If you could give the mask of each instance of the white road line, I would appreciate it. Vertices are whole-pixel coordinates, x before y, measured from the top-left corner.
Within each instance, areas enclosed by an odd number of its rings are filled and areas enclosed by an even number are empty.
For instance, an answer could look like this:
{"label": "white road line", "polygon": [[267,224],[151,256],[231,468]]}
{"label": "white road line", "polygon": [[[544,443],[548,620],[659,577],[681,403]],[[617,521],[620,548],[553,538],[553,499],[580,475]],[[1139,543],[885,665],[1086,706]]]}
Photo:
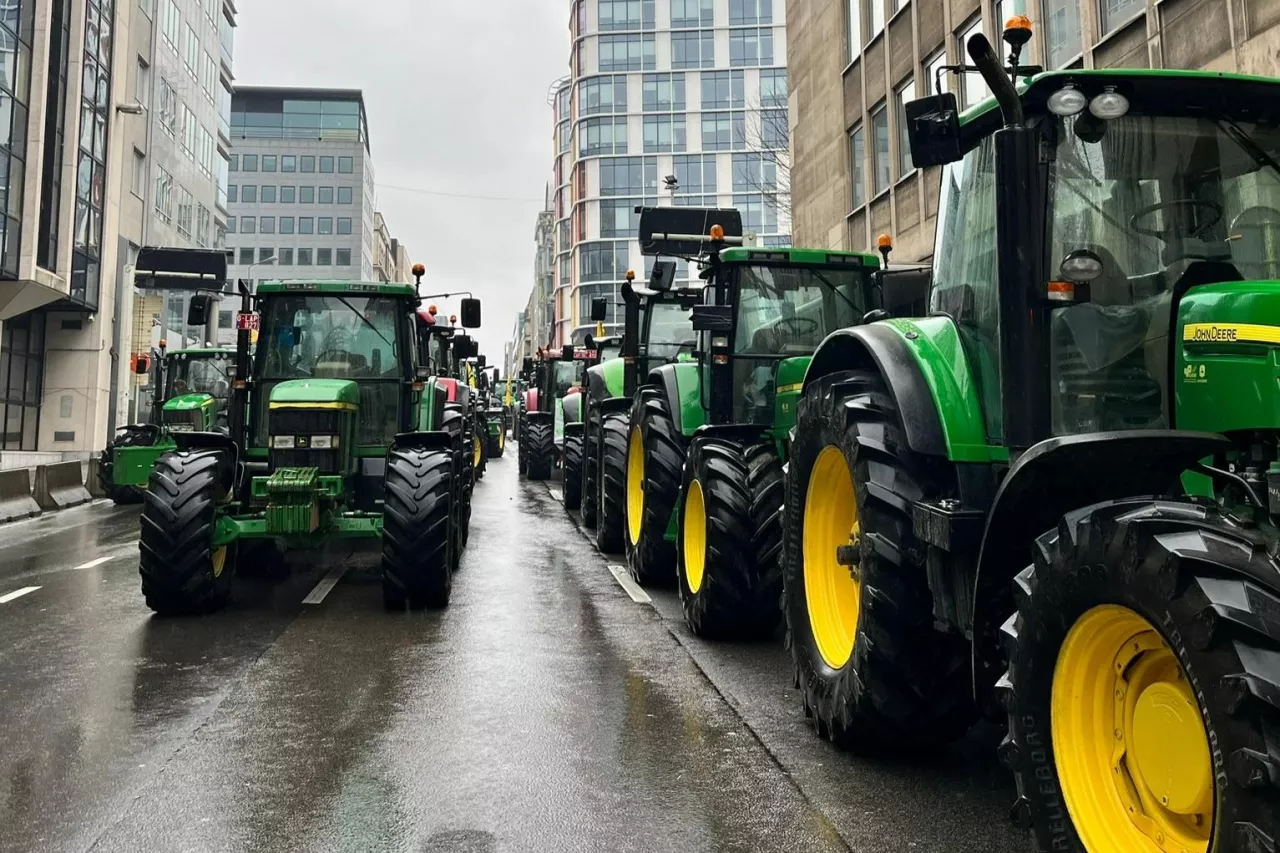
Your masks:
{"label": "white road line", "polygon": [[563,503],[563,495],[562,491],[549,485],[546,487],[551,496],[558,502]]}
{"label": "white road line", "polygon": [[0,604],[4,604],[43,588],[39,586],[33,586],[31,587],[26,587],[4,595],[0,595]]}
{"label": "white road line", "polygon": [[337,584],[347,570],[347,565],[341,565],[333,568],[329,572],[303,600],[304,605],[320,605],[329,593]]}
{"label": "white road line", "polygon": [[108,562],[113,558],[109,556],[104,556],[91,561],[82,565],[75,567],[75,570],[84,570],[91,569]]}
{"label": "white road line", "polygon": [[624,566],[611,564],[607,568],[619,584],[634,602],[644,604],[651,604],[652,600],[648,594],[634,582]]}

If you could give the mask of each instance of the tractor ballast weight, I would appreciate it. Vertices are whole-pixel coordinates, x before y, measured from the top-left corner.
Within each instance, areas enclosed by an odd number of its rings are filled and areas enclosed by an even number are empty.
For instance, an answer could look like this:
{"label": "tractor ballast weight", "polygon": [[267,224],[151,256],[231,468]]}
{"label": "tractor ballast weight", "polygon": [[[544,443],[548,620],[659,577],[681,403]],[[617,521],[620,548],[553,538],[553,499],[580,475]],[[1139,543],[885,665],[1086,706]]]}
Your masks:
{"label": "tractor ballast weight", "polygon": [[1014,68],[1004,70],[983,35],[968,40],[968,55],[996,97],[961,114],[952,94],[919,99],[905,107],[914,164],[944,167],[929,317],[887,320],[834,333],[819,347],[805,376],[789,473],[784,565],[785,609],[797,682],[818,733],[845,746],[881,753],[928,748],[961,736],[980,715],[1009,721],[999,757],[1017,778],[1016,821],[1034,831],[1038,848],[1087,851],[1269,849],[1280,835],[1280,572],[1273,543],[1280,539],[1280,393],[1273,370],[1280,330],[1280,132],[1280,80],[1186,71],[1064,70],[1010,80],[1030,24],[1015,15],[1004,30]]}

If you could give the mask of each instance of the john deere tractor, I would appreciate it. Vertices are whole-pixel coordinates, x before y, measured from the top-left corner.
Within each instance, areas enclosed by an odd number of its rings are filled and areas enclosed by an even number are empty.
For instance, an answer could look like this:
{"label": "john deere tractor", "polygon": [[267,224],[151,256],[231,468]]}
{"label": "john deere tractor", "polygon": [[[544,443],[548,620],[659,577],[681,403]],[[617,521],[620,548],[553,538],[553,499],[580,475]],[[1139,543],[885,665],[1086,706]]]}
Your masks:
{"label": "john deere tractor", "polygon": [[595,499],[595,459],[598,449],[598,437],[594,430],[589,440],[587,434],[587,417],[591,412],[593,402],[589,390],[594,376],[599,376],[602,365],[619,358],[622,350],[622,336],[605,336],[603,322],[607,315],[608,306],[605,297],[592,298],[592,319],[597,322],[597,335],[588,334],[580,351],[575,350],[575,355],[585,362],[585,380],[582,385],[571,388],[562,401],[563,421],[563,502],[566,510],[582,510],[584,524],[589,527],[596,526]]}
{"label": "john deere tractor", "polygon": [[148,423],[128,425],[120,429],[99,459],[99,479],[108,496],[117,504],[140,503],[152,468],[161,455],[177,447],[170,434],[176,431],[217,431],[226,429],[235,350],[207,348],[170,351],[161,340],[157,360],[138,361],[138,371],[151,374],[153,407]]}
{"label": "john deere tractor", "polygon": [[500,380],[500,370],[492,367],[491,371],[482,369],[480,373],[480,383],[482,387],[482,410],[484,415],[485,451],[487,457],[492,459],[501,458],[505,452],[506,434],[506,414],[503,399],[506,383]]}
{"label": "john deere tractor", "polygon": [[[141,585],[149,607],[164,614],[211,611],[227,602],[242,547],[272,541],[285,548],[317,549],[341,540],[380,540],[383,598],[388,608],[444,607],[448,602],[461,527],[460,437],[445,424],[447,389],[417,357],[416,288],[405,283],[263,282],[253,294],[242,281],[234,380],[228,434],[206,431],[172,433],[178,448],[161,456],[152,472],[141,518]],[[464,327],[479,325],[479,303],[466,299],[462,309]],[[259,343],[251,359],[249,341],[251,330],[259,330]]]}
{"label": "john deere tractor", "polygon": [[524,394],[519,452],[524,456],[524,473],[532,480],[547,480],[560,464],[564,442],[564,398],[575,388],[581,388],[585,374],[585,368],[593,354],[570,345],[563,346],[557,359],[546,352],[537,360],[525,359],[530,379],[530,386]]}
{"label": "john deere tractor", "polygon": [[751,637],[771,634],[780,619],[783,466],[789,458],[789,433],[794,424],[796,402],[810,357],[829,332],[863,320],[876,304],[873,292],[880,264],[876,255],[819,250],[743,248],[736,211],[691,211],[673,207],[642,210],[640,225],[643,252],[701,260],[702,301],[692,307],[692,328],[697,337],[693,359],[652,368],[634,397],[629,423],[626,506],[628,560],[633,577],[644,583],[676,579],[688,624],[696,634],[711,637]]}
{"label": "john deere tractor", "polygon": [[817,732],[849,747],[880,752],[919,750],[960,735],[982,713],[1010,724],[999,755],[1017,777],[1016,820],[1032,828],[1042,851],[1275,851],[1280,841],[1280,407],[1280,80],[1186,71],[1069,70],[1046,73],[1016,67],[1030,24],[1016,16],[1004,29],[1012,66],[1004,69],[983,36],[970,38],[967,52],[996,98],[960,114],[950,93],[906,106],[913,162],[943,167],[929,316],[840,329],[819,347],[804,378],[787,487],[785,609],[798,682]]}

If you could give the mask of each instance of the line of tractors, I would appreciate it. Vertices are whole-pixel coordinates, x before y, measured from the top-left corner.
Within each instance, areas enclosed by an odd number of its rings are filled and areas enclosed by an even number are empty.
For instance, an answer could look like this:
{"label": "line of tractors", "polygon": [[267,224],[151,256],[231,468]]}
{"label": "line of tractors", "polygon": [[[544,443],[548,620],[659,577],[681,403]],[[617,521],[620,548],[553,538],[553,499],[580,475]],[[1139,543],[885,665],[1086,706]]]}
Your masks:
{"label": "line of tractors", "polygon": [[[339,281],[263,282],[253,291],[241,281],[235,349],[168,347],[163,339],[153,358],[140,358],[136,370],[148,376],[152,404],[148,423],[123,427],[101,456],[98,477],[110,497],[121,503],[141,503],[141,587],[149,607],[162,615],[205,613],[227,603],[236,573],[277,570],[291,551],[317,551],[342,540],[380,543],[383,599],[388,609],[446,607],[469,533],[472,493],[490,458],[503,455],[506,433],[497,379],[468,331],[481,325],[481,303],[469,294],[439,294],[439,298],[462,295],[459,314],[445,318],[419,293],[424,269],[417,265],[414,285]],[[187,326],[205,326],[216,296],[227,292],[226,257],[219,251],[144,248],[135,264],[135,285],[144,290],[190,292]]]}
{"label": "line of tractors", "polygon": [[[638,219],[642,251],[656,259],[648,284],[622,286],[623,334],[525,360],[516,426],[521,472],[536,481],[562,470],[564,499],[605,552],[625,552],[630,573],[642,585],[675,585],[689,629],[707,640],[785,637],[805,713],[819,735],[849,749],[881,755],[928,751],[961,737],[983,717],[1009,727],[998,756],[1017,778],[1014,821],[1032,830],[1038,849],[1098,853],[1194,853],[1280,850],[1280,119],[1280,80],[1186,71],[1069,70],[1050,72],[1017,64],[1031,26],[1019,15],[1006,24],[1007,65],[980,34],[966,44],[971,63],[948,72],[980,73],[995,97],[962,113],[949,92],[906,105],[912,162],[941,172],[936,244],[930,268],[890,267],[887,235],[876,254],[745,246],[736,211],[645,207]],[[675,287],[676,258],[694,262],[698,281]]]}

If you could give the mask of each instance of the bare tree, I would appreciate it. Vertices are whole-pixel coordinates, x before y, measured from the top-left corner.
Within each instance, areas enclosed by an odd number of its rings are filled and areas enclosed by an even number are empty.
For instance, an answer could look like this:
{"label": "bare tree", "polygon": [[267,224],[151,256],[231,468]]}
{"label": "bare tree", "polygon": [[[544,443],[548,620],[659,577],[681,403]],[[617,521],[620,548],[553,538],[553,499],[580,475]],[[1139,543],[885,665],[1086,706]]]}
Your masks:
{"label": "bare tree", "polygon": [[766,204],[781,218],[790,220],[792,207],[791,192],[791,159],[789,118],[787,107],[765,107],[758,100],[747,108],[745,121],[738,134],[741,146],[760,157],[762,168],[743,176],[750,190],[763,196]]}

